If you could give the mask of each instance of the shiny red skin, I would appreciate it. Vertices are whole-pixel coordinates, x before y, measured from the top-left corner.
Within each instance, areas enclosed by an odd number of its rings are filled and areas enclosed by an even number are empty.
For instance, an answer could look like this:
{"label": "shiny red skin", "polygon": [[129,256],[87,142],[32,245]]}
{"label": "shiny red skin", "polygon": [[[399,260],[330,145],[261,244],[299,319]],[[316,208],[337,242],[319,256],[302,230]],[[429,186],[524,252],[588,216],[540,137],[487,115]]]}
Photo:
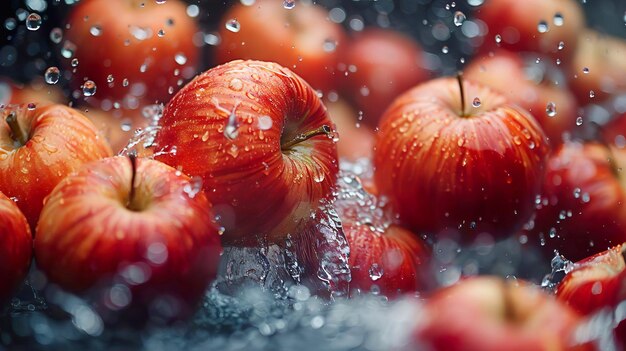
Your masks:
{"label": "shiny red skin", "polygon": [[[621,181],[609,160],[611,156],[609,149],[602,145],[594,143],[583,144],[569,141],[556,150],[548,161],[542,195],[548,201],[547,205],[541,204],[537,210],[533,227],[530,232],[538,245],[542,237],[545,241],[544,247],[548,256],[552,256],[555,249],[570,260],[577,261],[610,247],[626,241],[626,194]],[[613,154],[616,160],[626,160],[626,151],[614,149]],[[555,229],[554,238],[550,237],[551,228]],[[571,211],[571,217],[566,214]]]}
{"label": "shiny red skin", "polygon": [[[356,34],[350,44],[341,51],[341,63],[346,66],[347,75],[341,77],[342,92],[354,102],[357,109],[363,112],[363,122],[372,127],[376,127],[385,110],[397,96],[427,79],[431,73],[424,68],[423,51],[419,45],[411,38],[393,30],[381,29],[367,29],[364,31]],[[355,66],[356,71],[352,72],[350,67]],[[366,95],[362,93],[365,86]]]}
{"label": "shiny red skin", "polygon": [[577,324],[583,320],[577,313],[534,286],[525,282],[509,282],[493,277],[476,277],[467,279],[437,292],[427,301],[421,323],[416,335],[420,349],[436,351],[498,351],[502,350],[521,351],[594,350],[590,344],[570,346]]}
{"label": "shiny red skin", "polygon": [[[115,280],[115,276],[131,264],[146,267],[150,273],[147,281],[142,284],[127,283],[133,294],[133,302],[147,304],[160,295],[168,295],[179,299],[183,306],[182,315],[192,312],[194,306],[201,298],[210,281],[215,278],[221,249],[220,241],[211,211],[211,205],[202,191],[192,196],[184,190],[190,183],[189,178],[163,163],[147,159],[137,159],[134,201],[129,204],[132,170],[129,157],[116,156],[89,164],[76,173],[64,179],[49,196],[37,227],[35,242],[35,255],[39,268],[43,270],[51,281],[72,292],[82,293],[91,288],[105,286]],[[165,258],[152,259],[149,254],[153,244],[167,249]]]}
{"label": "shiny red skin", "polygon": [[[64,105],[42,104],[31,110],[25,105],[11,105],[0,111],[0,191],[6,195],[15,198],[18,206],[34,229],[43,205],[43,200],[65,176],[79,169],[83,164],[109,156],[113,153],[106,140],[99,136],[97,129],[87,118],[75,110]],[[29,137],[25,145],[17,147],[8,124],[4,122],[7,116],[12,112],[16,113],[18,123]]]}
{"label": "shiny red skin", "polygon": [[0,286],[0,306],[9,301],[16,288],[21,284],[27,273],[31,262],[32,250],[32,238],[30,228],[26,219],[15,203],[0,192],[0,272],[3,282]]}
{"label": "shiny red skin", "polygon": [[[117,154],[127,146],[131,138],[134,136],[137,129],[143,129],[147,127],[151,121],[142,115],[141,109],[130,110],[124,109],[114,109],[109,111],[105,111],[98,108],[88,107],[78,107],[77,109],[93,122],[98,129],[101,136],[109,142],[113,151]],[[122,128],[122,124],[128,124],[128,130]]]}
{"label": "shiny red skin", "polygon": [[[407,92],[394,101],[381,122],[374,153],[375,181],[382,195],[387,195],[399,214],[400,220],[417,233],[460,233],[462,241],[469,241],[479,234],[486,232],[496,237],[503,237],[521,228],[531,215],[535,196],[539,192],[549,148],[545,136],[536,121],[525,111],[509,103],[505,97],[487,87],[468,81],[464,82],[467,117],[460,117],[461,106],[458,81],[451,78],[441,78],[423,84]],[[482,101],[479,108],[472,107],[471,103],[475,96]]]}
{"label": "shiny red skin", "polygon": [[[575,96],[565,87],[557,85],[546,79],[538,84],[529,79],[525,73],[525,62],[519,55],[505,50],[499,50],[491,55],[486,55],[476,58],[464,71],[464,77],[489,86],[501,92],[511,101],[530,112],[545,132],[553,146],[560,144],[564,132],[569,132],[575,128],[578,108]],[[548,103],[554,103],[557,112],[555,116],[550,117],[546,111]],[[550,69],[557,69],[553,65]]]}
{"label": "shiny red skin", "polygon": [[[486,0],[475,12],[477,18],[485,23],[488,29],[481,49],[485,52],[499,48],[520,52],[536,52],[549,55],[554,59],[560,59],[564,65],[569,65],[569,61],[576,49],[579,34],[583,32],[585,25],[584,15],[581,7],[576,0],[528,0],[524,1],[512,0]],[[537,31],[540,21],[545,21],[549,29],[544,34]],[[561,13],[562,19],[562,26],[557,26],[554,22],[554,16]],[[495,39],[496,35],[501,35],[501,42],[497,43]],[[561,50],[557,49],[561,41],[565,45]]]}
{"label": "shiny red skin", "polygon": [[[155,140],[156,148],[169,150],[176,145],[176,153],[168,152],[155,156],[160,160],[192,176],[202,176],[204,188],[213,203],[214,208],[226,230],[221,239],[225,242],[257,245],[256,234],[262,234],[272,239],[281,239],[318,208],[320,201],[331,199],[338,169],[336,144],[330,136],[319,135],[303,141],[287,150],[282,150],[282,144],[305,132],[332,125],[325,108],[313,89],[302,79],[289,70],[277,64],[258,61],[234,61],[203,73],[179,91],[168,104],[159,123],[161,129]],[[233,138],[224,133],[231,115],[235,116],[238,135]],[[267,115],[273,122],[263,130],[258,119],[267,120]]]}
{"label": "shiny red skin", "polygon": [[[221,43],[216,49],[215,56],[217,63],[224,63],[237,59],[251,59],[275,62],[294,71],[316,89],[327,91],[337,88],[336,68],[339,61],[339,51],[346,40],[343,28],[338,24],[331,21],[327,10],[320,6],[300,2],[292,9],[284,9],[282,0],[257,0],[253,5],[249,6],[238,3],[231,7],[223,17],[219,32]],[[226,29],[226,24],[234,19],[240,23],[240,29],[237,33]],[[324,48],[331,42],[336,48]]]}
{"label": "shiny red skin", "polygon": [[[71,87],[78,90],[87,78],[97,85],[96,95],[87,99],[94,104],[105,99],[122,102],[126,96],[137,98],[143,97],[150,102],[156,101],[166,102],[171,96],[167,89],[171,87],[177,91],[179,80],[193,76],[199,57],[199,50],[193,43],[193,36],[199,30],[194,20],[186,14],[186,6],[182,1],[172,0],[158,4],[154,1],[118,0],[91,0],[80,2],[72,8],[67,21],[71,28],[64,30],[64,42],[68,41],[76,46],[74,57],[80,62],[72,76]],[[143,40],[138,39],[132,31],[149,30]],[[175,58],[178,53],[185,55],[186,61],[183,65],[176,62]],[[89,31],[95,26],[101,27],[101,35],[93,36]],[[71,59],[61,58],[67,70],[74,70],[70,65]],[[145,89],[133,90],[133,84],[143,83]],[[142,64],[148,64],[144,73],[140,71]],[[115,80],[111,83],[106,80],[110,74]],[[166,33],[159,38],[158,31],[162,30]],[[129,84],[125,87],[123,83],[124,79],[128,79]]]}

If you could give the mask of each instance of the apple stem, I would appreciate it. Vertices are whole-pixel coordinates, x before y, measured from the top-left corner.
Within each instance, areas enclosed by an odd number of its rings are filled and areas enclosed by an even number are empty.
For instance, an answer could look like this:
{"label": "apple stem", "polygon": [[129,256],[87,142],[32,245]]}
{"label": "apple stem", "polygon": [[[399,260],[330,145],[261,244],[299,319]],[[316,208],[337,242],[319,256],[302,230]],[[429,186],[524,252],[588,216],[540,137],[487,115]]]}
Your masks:
{"label": "apple stem", "polygon": [[459,85],[461,104],[461,116],[464,117],[466,116],[465,107],[465,96],[463,82],[463,72],[459,71],[456,76]]}
{"label": "apple stem", "polygon": [[137,162],[137,155],[135,149],[128,154],[128,157],[131,163],[131,171],[132,169],[131,180],[130,193],[128,202],[128,206],[132,206],[130,205],[133,204],[135,193],[135,185]]}
{"label": "apple stem", "polygon": [[15,112],[11,112],[6,118],[6,122],[9,126],[14,140],[21,145],[25,145],[28,140],[27,136],[19,125],[17,120],[17,116]]}
{"label": "apple stem", "polygon": [[513,302],[512,302],[510,294],[510,287],[511,283],[508,281],[504,281],[503,292],[503,300],[504,306],[505,320],[510,321],[514,321],[515,319],[515,314]]}
{"label": "apple stem", "polygon": [[282,150],[287,150],[296,145],[304,141],[316,136],[321,135],[326,135],[328,136],[331,132],[331,128],[327,125],[322,125],[322,126],[314,130],[309,131],[298,135],[292,140],[287,142],[281,146]]}

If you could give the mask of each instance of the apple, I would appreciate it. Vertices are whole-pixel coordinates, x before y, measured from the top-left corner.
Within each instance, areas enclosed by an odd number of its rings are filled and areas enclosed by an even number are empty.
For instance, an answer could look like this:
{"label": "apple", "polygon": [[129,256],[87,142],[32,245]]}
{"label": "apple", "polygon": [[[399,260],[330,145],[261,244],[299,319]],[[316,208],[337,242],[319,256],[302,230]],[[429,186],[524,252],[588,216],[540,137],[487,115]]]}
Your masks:
{"label": "apple", "polygon": [[118,153],[126,147],[132,137],[134,136],[137,129],[145,129],[150,123],[150,119],[143,117],[141,109],[129,110],[131,109],[114,109],[107,111],[98,108],[82,106],[78,108],[85,116],[91,120],[98,129],[103,137],[108,141],[115,153]]}
{"label": "apple", "polygon": [[585,30],[578,38],[578,47],[572,59],[569,72],[571,89],[575,93],[581,104],[600,102],[615,94],[626,92],[626,62],[622,59],[626,54],[626,41],[621,38],[607,36],[592,30]]}
{"label": "apple", "polygon": [[303,78],[316,89],[327,91],[336,88],[336,68],[339,61],[339,50],[345,41],[343,28],[330,20],[327,10],[317,5],[301,2],[292,8],[284,8],[284,0],[258,0],[251,5],[237,3],[224,15],[219,32],[221,43],[216,49],[215,56],[218,63],[224,63],[236,59],[251,59],[275,62],[291,69]]}
{"label": "apple", "polygon": [[614,146],[619,149],[624,149],[626,146],[626,111],[616,115],[608,122],[599,129],[600,136],[605,142]]}
{"label": "apple", "polygon": [[485,276],[466,279],[452,286],[439,290],[427,301],[415,334],[420,346],[427,350],[465,351],[518,350],[594,350],[590,344],[576,345],[574,338],[578,324],[582,321],[582,316],[533,285],[522,281],[509,281],[494,277]]}
{"label": "apple", "polygon": [[424,267],[430,256],[430,251],[425,242],[416,235],[398,225],[394,214],[387,205],[384,198],[380,198],[369,192],[363,187],[359,178],[348,173],[340,177],[335,207],[342,222],[342,227],[350,248],[349,263],[351,270],[350,295],[355,296],[363,292],[375,292],[391,298],[395,297],[402,293],[413,293],[417,291],[424,290],[428,283]]}
{"label": "apple", "polygon": [[533,225],[529,233],[529,238],[536,237],[536,243],[541,243],[551,257],[556,249],[569,260],[577,261],[610,247],[626,241],[626,193],[624,189],[623,172],[620,165],[626,162],[626,150],[619,150],[596,143],[583,143],[571,141],[564,144],[554,151],[548,161],[542,193],[542,197],[538,199],[537,209]]}
{"label": "apple", "polygon": [[[128,157],[119,156],[103,159],[85,166],[59,183],[47,199],[37,227],[34,245],[38,266],[52,282],[71,292],[88,295],[90,289],[100,290],[104,296],[105,305],[113,309],[158,304],[173,299],[171,317],[188,316],[203,295],[210,281],[215,278],[221,249],[218,232],[211,211],[211,206],[197,179],[187,177],[180,172],[155,160],[136,158],[132,155]],[[106,289],[119,289],[119,283],[124,287],[120,291],[129,292],[124,299],[110,300]],[[123,300],[124,305],[115,304]]]}
{"label": "apple", "polygon": [[355,109],[343,99],[340,98],[335,101],[331,101],[325,100],[324,103],[328,110],[328,113],[331,119],[335,124],[338,136],[337,149],[339,157],[346,160],[353,161],[363,158],[371,159],[373,155],[373,149],[375,138],[375,133],[368,125],[362,124],[359,120],[359,115]]}
{"label": "apple", "polygon": [[40,106],[30,105],[10,105],[0,110],[0,192],[16,199],[17,205],[26,217],[31,227],[34,228],[43,205],[43,201],[61,179],[75,171],[83,164],[109,156],[113,154],[107,142],[99,136],[96,127],[84,116],[75,110],[63,105],[49,104]]}
{"label": "apple", "polygon": [[484,51],[492,50],[499,47],[510,50],[528,52],[536,52],[549,55],[567,65],[576,49],[578,42],[578,38],[585,25],[583,10],[576,0],[529,0],[525,1],[511,0],[486,0],[482,6],[477,9],[476,17],[487,25],[488,31],[482,47]]}
{"label": "apple", "polygon": [[[564,302],[578,312],[584,315],[591,315],[605,308],[616,309],[619,304],[626,305],[626,242],[606,251],[594,255],[576,263],[573,269],[568,273],[557,287],[556,294],[558,299]],[[626,316],[616,316],[621,320],[614,320],[615,325],[620,327],[615,329],[615,336],[623,349],[626,345]]]}
{"label": "apple", "polygon": [[474,81],[480,82],[502,92],[506,97],[531,113],[545,132],[553,146],[561,143],[563,134],[572,130],[576,125],[578,105],[574,96],[561,81],[559,85],[550,79],[552,75],[558,75],[558,68],[545,59],[536,64],[536,56],[527,62],[518,54],[503,50],[498,50],[494,53],[474,59],[464,72],[465,77]]}
{"label": "apple", "polygon": [[0,307],[10,299],[17,287],[21,284],[27,273],[31,262],[32,250],[32,238],[30,229],[27,220],[13,201],[0,192],[0,273],[3,278],[3,282],[0,286]]}
{"label": "apple", "polygon": [[510,103],[506,97],[485,86],[469,81],[463,81],[460,74],[458,78],[439,78],[417,86],[396,99],[387,110],[380,123],[374,154],[374,180],[381,194],[388,196],[401,221],[416,233],[444,234],[454,236],[461,235],[460,240],[468,243],[479,234],[487,233],[497,238],[516,232],[531,217],[535,196],[540,189],[549,147],[543,132],[535,120],[524,110]]}
{"label": "apple", "polygon": [[154,157],[190,175],[202,177],[204,188],[211,200],[225,230],[222,239],[224,243],[257,244],[256,234],[267,235],[269,240],[280,239],[297,227],[299,222],[313,214],[322,202],[331,200],[338,169],[337,153],[333,135],[333,125],[324,106],[314,90],[302,79],[288,69],[277,64],[258,61],[234,61],[206,71],[180,90],[166,106],[159,122],[160,130],[155,139],[155,147],[164,150]]}
{"label": "apple", "polygon": [[[199,30],[194,20],[186,15],[186,5],[181,1],[91,0],[78,3],[72,8],[67,21],[67,28],[64,32],[64,41],[62,54],[66,55],[62,60],[67,70],[75,71],[72,76],[71,86],[75,89],[80,89],[88,79],[96,85],[95,95],[86,99],[93,102],[108,100],[121,103],[125,99],[134,99],[143,97],[150,102],[157,100],[164,102],[168,100],[172,91],[178,89],[179,83],[195,74],[195,67],[199,60],[199,53],[193,42],[193,35]],[[74,67],[71,63],[74,59],[78,59],[78,66]]]}
{"label": "apple", "polygon": [[0,105],[15,104],[42,103],[46,102],[55,103],[66,103],[67,99],[59,87],[45,84],[42,80],[36,79],[27,84],[20,84],[8,78],[0,77]]}
{"label": "apple", "polygon": [[367,29],[364,31],[356,33],[351,42],[341,50],[341,63],[345,68],[345,75],[341,81],[342,86],[341,90],[353,101],[357,109],[363,112],[363,121],[372,127],[376,126],[387,106],[399,95],[417,84],[426,80],[430,73],[423,67],[424,61],[421,47],[411,38],[399,32],[386,29]]}

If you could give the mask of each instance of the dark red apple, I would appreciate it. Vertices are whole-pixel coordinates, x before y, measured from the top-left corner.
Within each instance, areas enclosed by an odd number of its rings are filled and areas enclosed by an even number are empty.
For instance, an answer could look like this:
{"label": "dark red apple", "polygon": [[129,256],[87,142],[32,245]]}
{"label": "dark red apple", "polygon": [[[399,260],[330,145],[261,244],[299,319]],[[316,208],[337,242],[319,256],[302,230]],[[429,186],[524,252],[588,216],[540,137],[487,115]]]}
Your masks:
{"label": "dark red apple", "polygon": [[[190,314],[203,295],[210,281],[215,278],[221,247],[210,204],[196,179],[191,179],[165,164],[149,159],[136,159],[119,156],[104,159],[87,165],[61,182],[48,197],[37,227],[35,243],[35,254],[38,265],[54,283],[69,291],[83,293],[95,288],[104,290],[105,306],[115,310],[138,305],[154,305],[173,298],[171,318]],[[127,294],[121,299],[107,300],[107,289],[115,289],[120,283]]]}
{"label": "dark red apple", "polygon": [[216,59],[218,63],[224,63],[236,59],[251,59],[275,62],[292,70],[298,74],[316,89],[327,91],[336,88],[336,68],[339,61],[339,51],[345,40],[345,33],[340,25],[331,21],[327,11],[320,6],[302,2],[288,9],[283,0],[257,0],[251,5],[237,3],[224,15],[219,33],[222,42],[216,49]]}
{"label": "dark red apple", "polygon": [[0,274],[4,282],[0,286],[0,307],[9,300],[16,289],[22,282],[26,275],[31,262],[32,250],[32,238],[30,228],[26,219],[14,202],[10,199],[0,192]]}
{"label": "dark red apple", "polygon": [[[195,67],[199,59],[199,50],[193,45],[193,36],[199,30],[193,19],[186,14],[186,5],[180,0],[158,1],[116,0],[91,0],[78,3],[72,8],[67,21],[68,28],[64,31],[63,56],[62,60],[67,70],[75,71],[72,75],[72,88],[81,89],[87,79],[96,85],[95,95],[89,98],[93,102],[108,100],[121,103],[126,99],[144,98],[152,103],[156,100],[166,102],[182,81],[196,74]],[[79,66],[73,67],[71,62],[76,58]]]}
{"label": "dark red apple", "polygon": [[18,206],[28,220],[31,228],[35,227],[45,198],[62,178],[75,171],[85,163],[110,156],[112,152],[106,140],[100,136],[94,124],[75,110],[63,105],[45,104],[39,106],[31,105],[10,105],[0,111],[0,191],[6,195],[15,198]]}
{"label": "dark red apple", "polygon": [[179,91],[167,105],[159,122],[160,130],[155,140],[155,147],[165,151],[155,157],[192,176],[199,176],[226,230],[222,238],[224,242],[257,243],[256,234],[268,235],[270,239],[282,238],[315,211],[322,202],[331,198],[338,168],[337,153],[332,131],[333,125],[324,106],[313,89],[303,80],[291,71],[277,64],[258,61],[234,61],[203,73]]}
{"label": "dark red apple", "polygon": [[487,233],[495,237],[503,237],[518,230],[531,216],[535,197],[540,189],[549,148],[543,131],[529,113],[511,104],[507,98],[487,87],[470,81],[464,81],[460,90],[461,79],[440,78],[415,87],[395,100],[386,112],[381,122],[374,153],[375,181],[382,195],[387,195],[404,223],[416,233],[460,233],[462,241],[472,241],[478,234]]}
{"label": "dark red apple", "polygon": [[341,80],[343,93],[352,100],[358,110],[362,111],[363,121],[370,126],[375,127],[390,103],[399,95],[417,84],[426,80],[430,74],[424,67],[424,62],[422,49],[413,39],[395,31],[384,29],[368,29],[362,32],[357,33],[350,43],[341,50],[341,63],[344,67],[345,74]]}

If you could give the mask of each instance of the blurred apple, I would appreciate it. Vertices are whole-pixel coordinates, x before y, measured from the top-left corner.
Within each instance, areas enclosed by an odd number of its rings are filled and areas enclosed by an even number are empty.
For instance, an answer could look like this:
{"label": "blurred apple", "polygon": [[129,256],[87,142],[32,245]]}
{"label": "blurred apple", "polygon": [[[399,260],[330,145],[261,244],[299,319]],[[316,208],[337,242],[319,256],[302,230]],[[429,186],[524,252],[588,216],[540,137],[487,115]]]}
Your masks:
{"label": "blurred apple", "polygon": [[48,102],[53,103],[65,104],[68,100],[63,94],[62,90],[56,86],[46,84],[41,80],[34,80],[28,84],[22,84],[15,82],[8,78],[0,77],[0,104],[27,104],[32,103],[39,104]]}
{"label": "blurred apple", "polygon": [[374,131],[367,125],[361,123],[358,112],[343,99],[339,99],[335,101],[324,100],[330,118],[335,124],[338,135],[337,148],[338,154],[341,159],[345,159],[353,161],[362,158],[372,158],[375,135]]}
{"label": "blurred apple", "polygon": [[128,109],[115,109],[108,111],[93,107],[79,107],[78,110],[82,112],[85,116],[91,120],[104,138],[108,141],[112,148],[114,153],[118,153],[126,147],[137,129],[145,129],[150,123],[150,119],[143,116],[141,109],[130,110]]}

